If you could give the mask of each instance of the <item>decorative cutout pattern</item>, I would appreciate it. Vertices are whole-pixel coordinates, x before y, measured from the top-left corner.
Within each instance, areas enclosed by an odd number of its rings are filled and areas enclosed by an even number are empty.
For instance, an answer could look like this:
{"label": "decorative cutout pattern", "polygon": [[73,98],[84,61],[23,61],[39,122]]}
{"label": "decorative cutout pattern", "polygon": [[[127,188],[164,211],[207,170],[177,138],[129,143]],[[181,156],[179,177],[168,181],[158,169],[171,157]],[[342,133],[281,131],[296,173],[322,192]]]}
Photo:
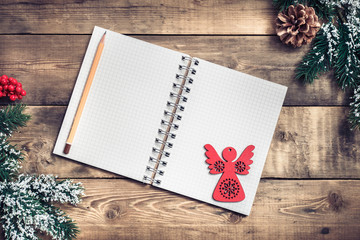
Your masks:
{"label": "decorative cutout pattern", "polygon": [[223,150],[222,155],[223,159],[219,156],[214,148],[209,144],[207,144],[203,147],[207,150],[205,154],[207,158],[206,163],[209,163],[210,174],[216,174],[223,173],[213,193],[213,199],[217,201],[226,202],[237,202],[241,201],[245,199],[245,195],[244,191],[236,174],[247,175],[250,168],[250,164],[254,162],[250,159],[254,155],[253,151],[256,146],[249,145],[242,153],[238,159],[234,161],[237,155],[236,151],[233,147],[228,147]]}
{"label": "decorative cutout pattern", "polygon": [[244,162],[240,161],[235,163],[235,167],[236,171],[240,173],[244,171],[245,169],[246,171],[246,166]]}
{"label": "decorative cutout pattern", "polygon": [[223,171],[225,167],[224,163],[222,161],[218,161],[214,163],[214,168],[218,173],[219,171],[219,173]]}
{"label": "decorative cutout pattern", "polygon": [[227,178],[220,182],[219,187],[220,194],[225,198],[228,199],[233,199],[237,197],[240,191],[240,186],[239,181],[237,181],[233,179]]}

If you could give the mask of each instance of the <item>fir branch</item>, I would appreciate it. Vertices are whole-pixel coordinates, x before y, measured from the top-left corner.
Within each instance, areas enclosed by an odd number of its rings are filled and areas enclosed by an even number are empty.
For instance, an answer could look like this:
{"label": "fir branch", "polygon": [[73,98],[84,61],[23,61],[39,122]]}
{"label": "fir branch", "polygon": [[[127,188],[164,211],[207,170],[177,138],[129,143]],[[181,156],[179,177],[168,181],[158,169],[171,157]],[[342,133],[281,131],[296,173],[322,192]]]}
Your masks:
{"label": "fir branch", "polygon": [[335,53],[338,42],[338,32],[335,26],[330,22],[323,25],[316,36],[312,43],[312,49],[308,52],[300,63],[297,67],[295,75],[295,79],[300,79],[307,83],[313,83],[314,79],[318,79],[319,75],[329,70],[334,61]]}
{"label": "fir branch", "polygon": [[354,94],[351,98],[352,101],[354,101],[350,103],[350,110],[349,117],[349,121],[351,125],[351,129],[360,129],[360,86],[358,86],[357,89],[354,90]]}
{"label": "fir branch", "polygon": [[23,112],[26,106],[21,104],[17,104],[15,105],[9,105],[3,109],[0,110],[0,181],[8,180],[12,177],[18,174],[19,169],[21,168],[20,163],[23,159],[23,154],[15,148],[17,147],[12,145],[7,141],[7,139],[13,131],[21,127],[25,126],[27,121],[30,119],[30,115],[24,114]]}
{"label": "fir branch", "polygon": [[294,0],[273,0],[273,4],[276,8],[279,11],[283,11],[287,9],[290,5],[294,5]]}
{"label": "fir branch", "polygon": [[336,12],[337,5],[335,0],[308,0],[303,3],[314,8],[315,11],[317,16],[321,19],[326,20],[330,20],[332,17]]}
{"label": "fir branch", "polygon": [[78,203],[83,192],[83,188],[78,184],[74,184],[66,180],[57,182],[53,176],[49,175],[32,176],[26,175],[20,175],[16,181],[9,182],[9,181],[0,182],[0,206],[1,222],[7,239],[39,239],[36,235],[39,231],[45,232],[50,235],[53,239],[74,239],[79,231],[77,225],[61,210],[51,205],[50,201],[68,202],[72,204]]}
{"label": "fir branch", "polygon": [[17,104],[15,105],[9,105],[3,109],[0,110],[0,132],[1,132],[7,135],[10,135],[12,131],[17,130],[18,127],[22,127],[26,125],[26,122],[30,119],[30,115],[24,114],[23,112],[26,107],[26,105],[21,104]]}
{"label": "fir branch", "polygon": [[23,159],[23,154],[7,141],[7,136],[2,133],[0,133],[0,181],[10,180],[13,177],[17,175],[20,168],[21,168],[20,163]]}
{"label": "fir branch", "polygon": [[313,7],[315,11],[317,16],[321,19],[327,20],[331,18],[331,16],[335,14],[337,3],[336,5],[336,1],[330,0],[273,0],[273,4],[279,11],[283,11],[287,9],[290,5],[294,5],[301,4],[308,6]]}
{"label": "fir branch", "polygon": [[43,201],[48,202],[52,202],[69,203],[73,205],[77,205],[81,201],[81,197],[83,194],[84,189],[81,185],[81,183],[74,183],[69,179],[58,181],[56,179],[53,175],[43,175],[38,176],[33,176],[31,181],[29,183],[32,192],[40,197]]}
{"label": "fir branch", "polygon": [[359,37],[357,34],[356,29],[354,29],[353,24],[347,23],[343,23],[339,20],[339,42],[337,50],[337,58],[335,64],[334,63],[335,76],[341,88],[344,89],[347,87],[354,88],[360,84],[360,80],[359,75],[360,73],[358,68],[360,64],[360,60],[358,54],[357,44]]}

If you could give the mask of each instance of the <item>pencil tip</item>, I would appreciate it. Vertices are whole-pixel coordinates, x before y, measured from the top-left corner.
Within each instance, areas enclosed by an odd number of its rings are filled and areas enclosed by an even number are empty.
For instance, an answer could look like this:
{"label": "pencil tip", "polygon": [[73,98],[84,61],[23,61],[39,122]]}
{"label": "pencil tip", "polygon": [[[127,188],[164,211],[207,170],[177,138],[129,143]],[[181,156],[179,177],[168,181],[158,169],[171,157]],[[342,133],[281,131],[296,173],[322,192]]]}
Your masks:
{"label": "pencil tip", "polygon": [[103,43],[105,39],[106,31],[105,32],[102,37],[100,42],[102,42]]}

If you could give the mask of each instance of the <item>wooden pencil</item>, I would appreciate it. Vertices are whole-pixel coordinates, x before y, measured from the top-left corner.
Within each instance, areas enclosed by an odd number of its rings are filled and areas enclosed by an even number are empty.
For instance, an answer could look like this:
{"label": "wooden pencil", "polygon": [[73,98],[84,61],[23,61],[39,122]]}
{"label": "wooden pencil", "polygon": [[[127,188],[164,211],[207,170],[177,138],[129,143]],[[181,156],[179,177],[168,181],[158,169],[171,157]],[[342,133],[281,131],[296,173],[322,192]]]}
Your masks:
{"label": "wooden pencil", "polygon": [[96,52],[90,71],[89,75],[86,82],[78,107],[72,125],[69,135],[67,139],[65,147],[63,153],[68,154],[70,150],[80,119],[90,90],[93,80],[95,74],[98,66],[99,61],[101,57],[104,46],[105,37],[106,35],[106,31],[101,39]]}

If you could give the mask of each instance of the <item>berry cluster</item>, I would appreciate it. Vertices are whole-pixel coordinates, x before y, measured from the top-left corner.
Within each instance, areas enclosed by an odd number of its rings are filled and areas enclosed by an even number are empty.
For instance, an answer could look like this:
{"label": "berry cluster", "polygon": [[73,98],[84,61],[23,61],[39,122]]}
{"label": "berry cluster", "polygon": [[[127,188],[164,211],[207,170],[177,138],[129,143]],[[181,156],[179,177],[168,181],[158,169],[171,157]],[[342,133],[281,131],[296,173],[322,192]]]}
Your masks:
{"label": "berry cluster", "polygon": [[9,97],[11,101],[15,101],[16,99],[20,99],[20,100],[26,95],[26,91],[22,89],[22,84],[15,79],[16,78],[9,77],[5,75],[2,75],[0,79],[0,98],[2,97],[9,96]]}

